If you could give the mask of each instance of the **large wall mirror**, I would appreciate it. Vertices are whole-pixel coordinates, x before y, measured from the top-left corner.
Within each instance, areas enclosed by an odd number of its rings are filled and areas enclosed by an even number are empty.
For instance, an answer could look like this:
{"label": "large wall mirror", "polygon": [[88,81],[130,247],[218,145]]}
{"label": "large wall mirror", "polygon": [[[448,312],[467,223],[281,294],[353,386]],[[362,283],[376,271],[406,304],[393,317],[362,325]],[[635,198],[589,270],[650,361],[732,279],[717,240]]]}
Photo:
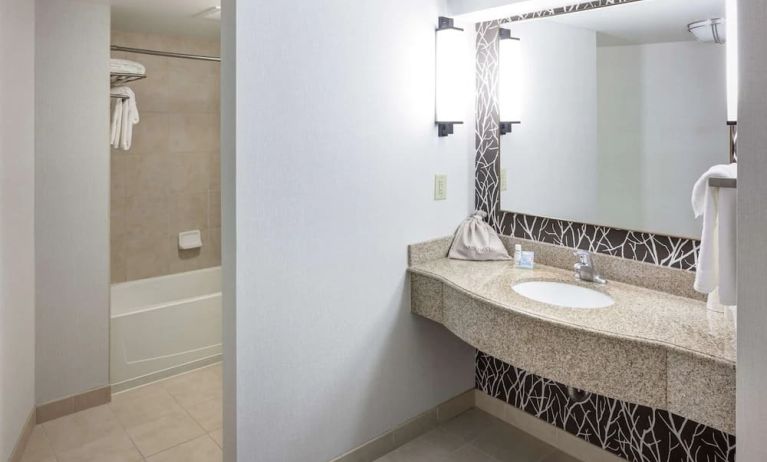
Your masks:
{"label": "large wall mirror", "polygon": [[689,199],[695,181],[712,165],[729,162],[730,152],[727,105],[725,0],[644,0],[624,5],[588,10],[570,14],[503,24],[513,39],[517,39],[513,80],[501,84],[515,86],[518,120],[501,139],[501,170],[507,177],[501,193],[501,208],[506,211],[680,237],[700,238],[700,223],[694,218]]}

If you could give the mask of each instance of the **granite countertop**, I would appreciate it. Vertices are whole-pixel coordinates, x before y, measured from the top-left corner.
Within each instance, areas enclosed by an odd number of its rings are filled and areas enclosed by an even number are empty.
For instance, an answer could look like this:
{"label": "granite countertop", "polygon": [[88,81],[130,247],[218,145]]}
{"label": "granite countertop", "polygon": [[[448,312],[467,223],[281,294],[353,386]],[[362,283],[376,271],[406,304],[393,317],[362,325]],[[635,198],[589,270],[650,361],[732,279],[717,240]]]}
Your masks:
{"label": "granite countertop", "polygon": [[[508,310],[516,314],[550,322],[565,328],[622,340],[638,342],[692,355],[709,361],[734,366],[736,359],[736,341],[735,324],[730,314],[708,311],[704,302],[667,293],[613,281],[603,285],[576,281],[572,271],[540,265],[533,270],[515,268],[512,262],[471,262],[440,258],[412,265],[409,272],[437,279],[471,297],[501,310]],[[519,282],[536,280],[564,282],[591,288],[609,294],[616,301],[611,307],[597,309],[575,309],[559,307],[531,300],[516,293],[511,287]]]}

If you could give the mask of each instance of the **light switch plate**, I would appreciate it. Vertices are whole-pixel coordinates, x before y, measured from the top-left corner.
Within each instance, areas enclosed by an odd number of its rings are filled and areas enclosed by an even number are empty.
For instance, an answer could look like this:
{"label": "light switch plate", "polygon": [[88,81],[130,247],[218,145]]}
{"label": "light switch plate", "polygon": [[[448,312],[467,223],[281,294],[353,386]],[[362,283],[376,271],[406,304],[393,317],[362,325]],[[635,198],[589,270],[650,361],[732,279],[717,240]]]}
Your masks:
{"label": "light switch plate", "polygon": [[507,170],[505,169],[501,169],[500,174],[500,190],[503,191],[507,191],[508,187],[507,176]]}
{"label": "light switch plate", "polygon": [[436,174],[434,180],[434,200],[446,200],[447,192],[447,175],[441,174]]}

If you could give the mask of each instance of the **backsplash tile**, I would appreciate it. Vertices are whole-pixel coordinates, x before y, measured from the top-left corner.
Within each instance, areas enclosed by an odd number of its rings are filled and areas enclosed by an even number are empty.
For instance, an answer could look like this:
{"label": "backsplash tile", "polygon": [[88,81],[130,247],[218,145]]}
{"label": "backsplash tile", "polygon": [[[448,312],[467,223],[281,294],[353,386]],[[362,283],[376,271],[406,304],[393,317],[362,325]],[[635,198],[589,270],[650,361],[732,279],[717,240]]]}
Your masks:
{"label": "backsplash tile", "polygon": [[674,461],[697,462],[735,462],[736,442],[735,436],[664,410],[621,401],[595,394],[591,394],[576,390],[571,394],[566,385],[536,375],[517,368],[487,354],[477,351],[476,358],[475,381],[477,389],[561,429],[631,462],[663,462]]}

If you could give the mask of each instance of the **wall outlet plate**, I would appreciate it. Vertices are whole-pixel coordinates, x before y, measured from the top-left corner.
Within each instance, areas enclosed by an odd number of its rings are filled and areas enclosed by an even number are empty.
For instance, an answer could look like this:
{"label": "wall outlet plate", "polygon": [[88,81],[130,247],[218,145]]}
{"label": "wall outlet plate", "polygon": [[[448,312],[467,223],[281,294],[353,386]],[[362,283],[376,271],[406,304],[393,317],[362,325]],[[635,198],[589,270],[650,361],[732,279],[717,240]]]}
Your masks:
{"label": "wall outlet plate", "polygon": [[500,174],[500,190],[503,191],[507,191],[508,187],[507,176],[507,170],[505,169],[501,169]]}
{"label": "wall outlet plate", "polygon": [[447,175],[441,174],[436,174],[434,180],[434,200],[446,200],[447,194]]}

